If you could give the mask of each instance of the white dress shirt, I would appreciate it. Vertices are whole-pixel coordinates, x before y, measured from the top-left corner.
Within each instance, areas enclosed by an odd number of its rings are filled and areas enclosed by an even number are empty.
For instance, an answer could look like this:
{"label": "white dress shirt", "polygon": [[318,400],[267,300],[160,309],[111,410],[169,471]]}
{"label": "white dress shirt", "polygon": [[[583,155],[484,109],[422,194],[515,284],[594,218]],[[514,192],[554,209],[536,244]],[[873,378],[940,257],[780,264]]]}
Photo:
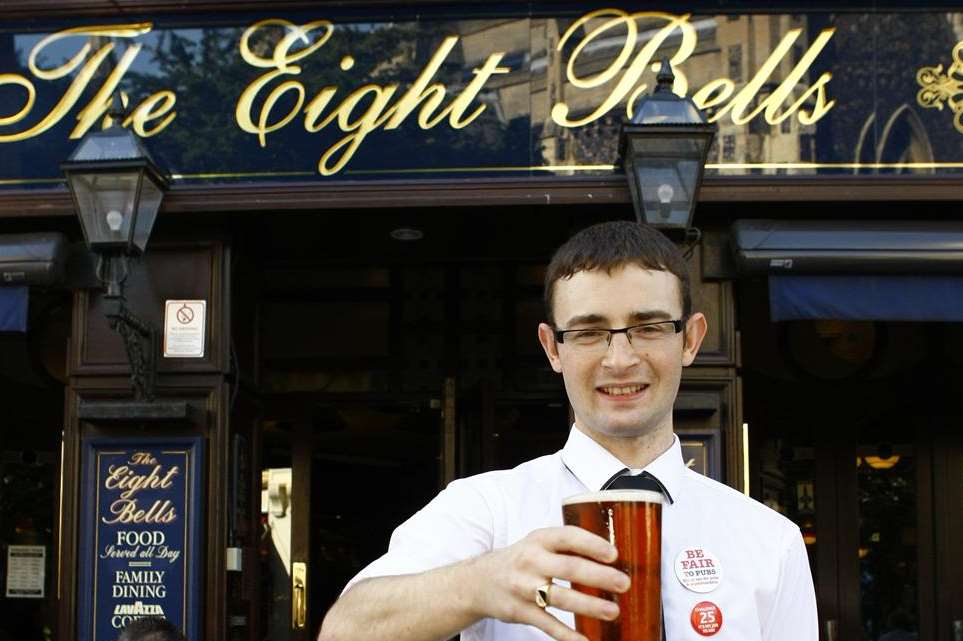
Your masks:
{"label": "white dress shirt", "polygon": [[[662,600],[667,641],[757,641],[817,641],[818,627],[814,590],[806,550],[798,527],[780,514],[730,488],[685,467],[677,437],[670,448],[644,469],[658,478],[674,500],[664,502],[662,525]],[[561,503],[568,496],[595,490],[625,466],[598,443],[574,427],[563,450],[524,463],[513,469],[490,472],[455,481],[393,532],[387,553],[373,562],[349,582],[348,587],[364,578],[424,572],[516,543],[533,530],[562,524]],[[462,641],[543,641],[549,637],[533,626],[483,619],[462,632]],[[687,550],[699,550],[719,568],[720,582],[696,588],[710,591],[698,592],[682,584],[675,560]],[[705,601],[715,605],[722,618],[721,625],[711,624],[698,633],[694,621],[703,616],[693,610]],[[574,628],[573,614],[551,608],[547,610]]]}

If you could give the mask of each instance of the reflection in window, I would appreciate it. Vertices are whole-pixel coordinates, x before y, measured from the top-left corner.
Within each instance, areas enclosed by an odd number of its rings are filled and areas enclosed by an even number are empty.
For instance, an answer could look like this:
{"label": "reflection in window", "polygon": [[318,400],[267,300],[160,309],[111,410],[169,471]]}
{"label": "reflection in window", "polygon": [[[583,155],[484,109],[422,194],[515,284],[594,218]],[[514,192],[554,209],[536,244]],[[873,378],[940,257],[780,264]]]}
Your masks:
{"label": "reflection in window", "polygon": [[916,505],[916,467],[911,448],[880,446],[879,451],[865,452],[857,458],[860,533],[859,540],[861,619],[866,639],[881,641],[913,641],[917,638],[919,609],[918,602]]}
{"label": "reflection in window", "polygon": [[714,136],[712,142],[707,155],[707,163],[718,163],[720,160],[720,152],[719,141],[718,136]]}
{"label": "reflection in window", "polygon": [[814,148],[815,150],[815,136],[811,134],[800,134],[800,161],[805,162],[813,162],[815,158]]}
{"label": "reflection in window", "polygon": [[781,16],[777,15],[770,15],[769,19],[770,41],[770,50],[775,50],[777,47],[781,39],[781,31],[780,26]]}
{"label": "reflection in window", "polygon": [[731,161],[735,160],[735,135],[723,135],[723,150],[722,155],[724,161]]}
{"label": "reflection in window", "polygon": [[728,46],[728,56],[729,78],[736,83],[741,82],[743,78],[742,69],[742,48],[739,44]]}

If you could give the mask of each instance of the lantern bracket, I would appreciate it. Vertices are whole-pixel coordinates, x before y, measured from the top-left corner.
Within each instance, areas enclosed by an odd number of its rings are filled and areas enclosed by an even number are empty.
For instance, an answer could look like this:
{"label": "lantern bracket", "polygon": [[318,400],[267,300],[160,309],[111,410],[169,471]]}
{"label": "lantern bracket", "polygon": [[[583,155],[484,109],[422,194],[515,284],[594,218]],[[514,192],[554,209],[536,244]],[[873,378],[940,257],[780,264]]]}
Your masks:
{"label": "lantern bracket", "polygon": [[139,401],[152,401],[155,395],[156,361],[159,340],[158,331],[154,325],[137,317],[128,309],[123,290],[123,284],[129,274],[129,257],[123,254],[111,254],[99,256],[97,272],[98,277],[108,290],[103,298],[104,312],[111,329],[117,332],[123,340],[130,369],[130,376],[135,398]]}

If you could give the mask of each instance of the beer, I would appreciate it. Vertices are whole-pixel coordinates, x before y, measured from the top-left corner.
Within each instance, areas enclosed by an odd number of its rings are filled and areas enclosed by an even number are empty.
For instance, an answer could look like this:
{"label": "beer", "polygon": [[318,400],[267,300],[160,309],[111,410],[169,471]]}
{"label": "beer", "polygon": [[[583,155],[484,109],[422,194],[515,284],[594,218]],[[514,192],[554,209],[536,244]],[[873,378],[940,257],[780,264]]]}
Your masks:
{"label": "beer", "polygon": [[575,614],[576,629],[591,641],[659,641],[661,637],[661,598],[660,579],[661,557],[661,521],[662,497],[659,493],[643,490],[607,490],[570,497],[563,502],[563,519],[565,524],[579,526],[606,539],[618,549],[618,558],[612,565],[627,574],[631,580],[631,587],[624,594],[610,593],[602,590],[573,583],[573,589],[597,597],[616,602],[620,608],[620,616],[612,622]]}

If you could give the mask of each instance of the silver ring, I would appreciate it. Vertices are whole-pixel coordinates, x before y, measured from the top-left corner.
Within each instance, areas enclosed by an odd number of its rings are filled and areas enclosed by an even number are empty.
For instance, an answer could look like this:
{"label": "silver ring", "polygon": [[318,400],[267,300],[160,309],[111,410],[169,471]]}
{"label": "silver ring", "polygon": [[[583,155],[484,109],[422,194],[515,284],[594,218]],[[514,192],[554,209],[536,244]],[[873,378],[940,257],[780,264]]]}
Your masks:
{"label": "silver ring", "polygon": [[554,583],[549,582],[536,588],[535,595],[535,602],[538,607],[543,609],[549,606],[550,590],[553,584]]}

